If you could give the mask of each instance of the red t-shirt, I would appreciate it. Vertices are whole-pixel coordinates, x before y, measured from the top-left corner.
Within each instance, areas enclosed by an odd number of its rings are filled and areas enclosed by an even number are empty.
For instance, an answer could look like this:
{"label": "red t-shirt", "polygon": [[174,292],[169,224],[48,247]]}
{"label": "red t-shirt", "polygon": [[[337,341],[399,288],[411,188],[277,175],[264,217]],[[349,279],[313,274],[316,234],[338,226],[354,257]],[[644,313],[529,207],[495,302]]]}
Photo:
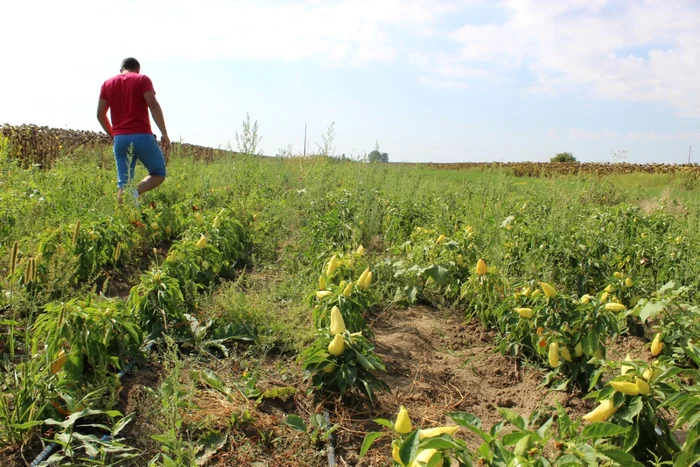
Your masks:
{"label": "red t-shirt", "polygon": [[106,100],[110,110],[111,120],[114,136],[130,134],[152,134],[147,104],[144,97],[144,92],[155,91],[151,80],[145,75],[131,72],[127,72],[115,76],[104,82],[101,89],[99,98]]}

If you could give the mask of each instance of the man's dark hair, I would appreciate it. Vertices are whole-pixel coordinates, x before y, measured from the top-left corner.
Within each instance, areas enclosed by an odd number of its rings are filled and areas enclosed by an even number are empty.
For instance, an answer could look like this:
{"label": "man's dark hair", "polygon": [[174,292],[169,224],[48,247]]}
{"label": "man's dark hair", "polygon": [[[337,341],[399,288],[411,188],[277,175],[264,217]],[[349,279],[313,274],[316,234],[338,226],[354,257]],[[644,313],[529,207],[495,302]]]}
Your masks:
{"label": "man's dark hair", "polygon": [[121,70],[135,71],[139,69],[140,67],[140,63],[135,58],[131,57],[124,59],[121,64]]}

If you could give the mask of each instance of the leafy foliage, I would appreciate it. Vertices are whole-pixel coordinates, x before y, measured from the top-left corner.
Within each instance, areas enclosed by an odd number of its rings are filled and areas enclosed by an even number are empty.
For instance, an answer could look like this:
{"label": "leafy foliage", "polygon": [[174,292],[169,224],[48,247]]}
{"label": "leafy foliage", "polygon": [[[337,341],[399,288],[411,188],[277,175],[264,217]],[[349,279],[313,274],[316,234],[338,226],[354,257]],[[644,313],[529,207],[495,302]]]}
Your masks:
{"label": "leafy foliage", "polygon": [[562,152],[555,155],[555,156],[551,158],[550,162],[554,163],[561,162],[577,162],[576,158],[574,157],[572,153],[568,152]]}

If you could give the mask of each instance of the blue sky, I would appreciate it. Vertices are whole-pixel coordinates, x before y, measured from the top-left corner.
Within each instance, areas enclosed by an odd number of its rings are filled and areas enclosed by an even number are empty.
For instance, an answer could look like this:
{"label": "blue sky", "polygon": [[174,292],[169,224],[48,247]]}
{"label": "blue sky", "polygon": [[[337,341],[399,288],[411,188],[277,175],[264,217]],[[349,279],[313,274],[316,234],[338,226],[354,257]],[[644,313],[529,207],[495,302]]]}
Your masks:
{"label": "blue sky", "polygon": [[259,123],[264,153],[271,156],[290,146],[294,154],[303,152],[304,123],[308,123],[308,148],[313,151],[328,126],[335,121],[334,153],[361,156],[378,142],[392,161],[545,161],[559,151],[569,151],[583,161],[614,161],[613,152],[624,151],[627,162],[686,162],[690,145],[694,146],[694,161],[700,161],[700,3],[695,1],[570,0],[566,2],[523,0],[488,1],[476,0],[202,1],[128,0],[116,5],[84,0],[49,1],[29,0],[2,7],[10,21],[0,32],[1,43],[12,44],[6,63],[13,63],[13,72],[1,75],[3,94],[0,122],[25,123],[101,131],[94,115],[100,83],[117,72],[122,57],[134,56],[142,62],[142,72],[152,78],[166,118],[171,139],[212,146],[232,146],[247,112]]}

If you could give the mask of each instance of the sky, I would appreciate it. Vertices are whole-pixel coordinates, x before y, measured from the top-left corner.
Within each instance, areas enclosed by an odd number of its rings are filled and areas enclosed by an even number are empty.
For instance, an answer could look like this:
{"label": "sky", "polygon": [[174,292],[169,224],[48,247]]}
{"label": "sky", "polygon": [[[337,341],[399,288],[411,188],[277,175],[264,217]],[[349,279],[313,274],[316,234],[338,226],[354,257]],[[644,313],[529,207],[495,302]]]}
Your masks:
{"label": "sky", "polygon": [[5,66],[0,75],[0,123],[30,123],[62,128],[102,131],[95,115],[100,85],[118,72],[122,58],[133,56],[141,62],[141,72],[151,78],[163,110],[170,139],[214,147],[236,147],[235,136],[247,115],[259,124],[263,154],[274,156],[285,150],[302,154],[306,123],[308,152],[317,152],[324,133],[334,124],[333,154],[359,157],[372,150],[377,142],[393,162],[547,161],[557,152],[570,151],[579,161],[686,163],[692,145],[691,162],[700,162],[700,0],[339,0],[335,1],[129,0],[102,2],[91,0],[24,0],[3,5],[0,33]]}

